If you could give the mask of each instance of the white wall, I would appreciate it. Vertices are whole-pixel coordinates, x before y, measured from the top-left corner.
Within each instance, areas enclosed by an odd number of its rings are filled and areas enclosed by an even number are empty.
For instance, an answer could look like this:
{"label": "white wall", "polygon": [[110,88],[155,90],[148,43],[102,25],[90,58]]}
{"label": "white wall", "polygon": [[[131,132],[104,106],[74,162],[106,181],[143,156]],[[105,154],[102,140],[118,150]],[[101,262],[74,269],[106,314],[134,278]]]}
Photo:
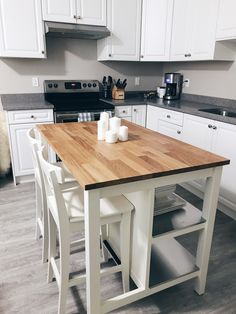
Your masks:
{"label": "white wall", "polygon": [[[128,79],[128,83],[127,90],[140,90],[153,89],[160,84],[163,73],[163,65],[159,63],[121,62],[98,62],[96,56],[97,54],[96,41],[86,40],[49,38],[47,44],[47,50],[48,58],[44,60],[20,59],[0,59],[0,94],[13,93],[36,93],[43,92],[43,80],[48,79],[97,79],[101,81],[104,75],[110,75],[114,78]],[[40,83],[40,87],[32,87],[31,81],[33,76],[39,77]],[[134,86],[134,76],[140,76],[140,86]]]}
{"label": "white wall", "polygon": [[168,63],[164,65],[163,72],[180,72],[184,74],[184,78],[190,78],[190,87],[184,89],[184,93],[196,94],[198,95],[211,96],[223,98],[236,99],[236,62],[219,62],[214,61],[210,62],[190,62]]}

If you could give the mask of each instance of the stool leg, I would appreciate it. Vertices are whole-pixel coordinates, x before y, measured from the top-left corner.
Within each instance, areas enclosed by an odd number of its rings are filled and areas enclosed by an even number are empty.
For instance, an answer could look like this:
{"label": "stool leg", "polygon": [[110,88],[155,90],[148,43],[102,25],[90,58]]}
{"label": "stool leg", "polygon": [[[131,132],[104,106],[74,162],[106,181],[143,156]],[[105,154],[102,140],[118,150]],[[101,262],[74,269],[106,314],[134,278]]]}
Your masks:
{"label": "stool leg", "polygon": [[37,181],[38,180],[35,180],[35,184],[36,198],[36,223],[35,238],[37,241],[40,237],[41,233],[39,226],[39,222],[38,224],[39,219],[41,219],[42,202],[41,196],[41,192],[40,187]]}
{"label": "stool leg", "polygon": [[60,236],[59,234],[60,240],[60,274],[59,295],[59,301],[58,314],[62,314],[66,313],[66,304],[68,288],[69,278],[69,268],[70,248],[70,242],[69,233],[63,232]]}
{"label": "stool leg", "polygon": [[49,241],[49,234],[48,217],[48,210],[46,202],[44,202],[43,207],[43,244],[42,255],[42,259],[43,263],[46,263],[48,260]]}
{"label": "stool leg", "polygon": [[129,281],[130,263],[130,231],[131,215],[132,214],[128,213],[127,214],[123,214],[122,217],[120,224],[120,251],[121,257],[122,273],[122,277],[123,289],[124,293],[129,291],[130,289]]}
{"label": "stool leg", "polygon": [[48,283],[52,282],[53,278],[53,270],[51,264],[51,259],[56,257],[57,254],[56,249],[56,242],[57,228],[55,222],[51,213],[49,209],[48,212],[48,217],[49,235],[49,241],[48,260],[48,277],[47,279]]}

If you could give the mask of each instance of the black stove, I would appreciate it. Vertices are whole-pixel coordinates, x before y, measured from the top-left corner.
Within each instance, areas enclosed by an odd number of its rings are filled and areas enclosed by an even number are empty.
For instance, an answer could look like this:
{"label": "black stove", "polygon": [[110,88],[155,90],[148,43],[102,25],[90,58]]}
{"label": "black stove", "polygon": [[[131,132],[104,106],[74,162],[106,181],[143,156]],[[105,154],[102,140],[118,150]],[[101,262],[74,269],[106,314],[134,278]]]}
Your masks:
{"label": "black stove", "polygon": [[95,80],[76,80],[72,81],[66,80],[46,80],[44,83],[45,96],[45,100],[54,105],[54,114],[55,122],[65,122],[86,121],[99,120],[100,112],[107,111],[109,112],[111,117],[114,113],[114,106],[99,100],[100,94],[99,81]]}

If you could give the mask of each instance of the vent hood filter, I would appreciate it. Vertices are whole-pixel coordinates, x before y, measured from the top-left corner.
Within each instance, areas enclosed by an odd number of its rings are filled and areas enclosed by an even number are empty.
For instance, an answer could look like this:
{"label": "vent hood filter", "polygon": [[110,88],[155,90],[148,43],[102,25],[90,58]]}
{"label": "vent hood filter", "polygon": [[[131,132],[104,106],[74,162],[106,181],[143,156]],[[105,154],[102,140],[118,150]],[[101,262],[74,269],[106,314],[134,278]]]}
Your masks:
{"label": "vent hood filter", "polygon": [[55,23],[57,22],[45,22],[45,26],[46,34],[47,37],[51,37],[64,38],[62,37],[70,38],[74,38],[87,39],[96,40],[104,38],[110,36],[110,31],[104,26],[81,25],[77,24],[57,23]]}

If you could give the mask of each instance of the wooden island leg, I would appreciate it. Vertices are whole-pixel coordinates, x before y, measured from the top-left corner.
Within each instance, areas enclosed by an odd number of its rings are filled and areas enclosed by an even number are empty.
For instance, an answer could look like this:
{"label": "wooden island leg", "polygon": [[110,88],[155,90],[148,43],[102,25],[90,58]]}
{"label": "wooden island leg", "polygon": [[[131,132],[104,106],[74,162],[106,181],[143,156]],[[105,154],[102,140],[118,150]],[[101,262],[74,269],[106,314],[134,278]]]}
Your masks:
{"label": "wooden island leg", "polygon": [[195,290],[199,295],[204,294],[205,290],[206,280],[210,253],[215,220],[216,211],[217,207],[220,183],[222,171],[222,167],[218,167],[214,169],[214,173],[212,177],[207,178],[206,182],[202,216],[206,221],[206,228],[200,231],[197,251],[196,261],[196,265],[200,268],[200,273],[198,278],[196,279]]}
{"label": "wooden island leg", "polygon": [[87,314],[101,314],[100,285],[100,203],[99,192],[96,190],[84,191],[84,200],[85,222],[85,236],[86,258],[86,285],[87,307]]}

